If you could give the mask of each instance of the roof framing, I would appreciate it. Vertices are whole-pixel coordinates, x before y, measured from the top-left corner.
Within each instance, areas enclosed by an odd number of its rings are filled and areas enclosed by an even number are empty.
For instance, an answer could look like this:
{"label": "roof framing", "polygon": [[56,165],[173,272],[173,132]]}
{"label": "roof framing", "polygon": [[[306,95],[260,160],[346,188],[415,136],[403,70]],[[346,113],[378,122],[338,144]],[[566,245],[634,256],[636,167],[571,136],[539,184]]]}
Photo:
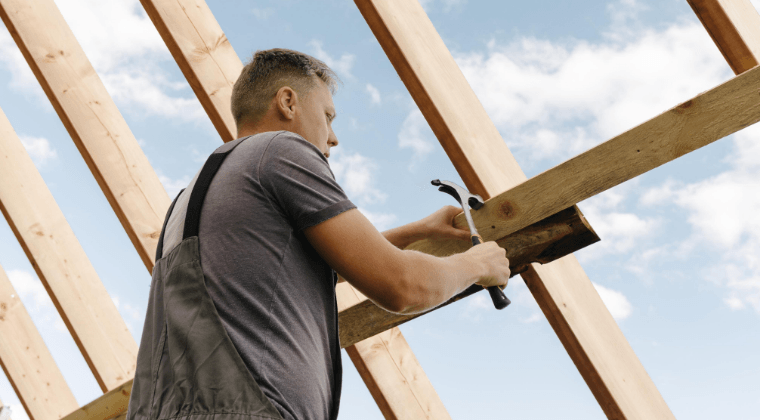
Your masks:
{"label": "roof framing", "polygon": [[[566,247],[550,259],[517,243],[522,231],[547,233],[546,220],[556,221],[560,214],[574,217],[581,230],[568,230],[566,221],[551,226],[565,228],[550,244],[555,248],[570,236],[594,242],[595,234],[574,204],[745,127],[760,120],[760,102],[755,89],[760,85],[760,70],[745,71],[757,65],[760,54],[760,16],[748,0],[688,0],[736,74],[744,73],[528,181],[418,2],[405,0],[354,0],[468,188],[489,199],[484,209],[473,214],[483,236],[513,250],[515,258],[546,263],[524,265],[522,276],[608,418],[674,418],[666,404],[575,258],[571,255],[549,262],[574,250]],[[52,0],[0,0],[0,15],[91,170],[149,271],[153,265],[153,253],[169,199],[132,134]],[[66,416],[72,420],[123,417],[130,390],[136,348],[115,308],[96,302],[112,303],[28,156],[22,164],[0,166],[10,173],[0,177],[0,206],[97,378],[106,395]],[[409,319],[382,313],[345,282],[336,288],[341,312],[341,327],[351,333],[352,344],[347,350],[386,418],[449,418],[447,412],[396,325]],[[204,0],[140,0],[224,142],[237,137],[229,107],[230,87],[243,67]],[[464,251],[460,244],[444,241],[419,241],[413,248],[438,255]],[[0,114],[0,142],[16,138],[4,116]],[[25,173],[36,180],[23,186],[6,180]],[[13,349],[0,341],[4,369]],[[82,313],[101,318],[102,325],[88,325],[82,318]],[[67,303],[71,298],[88,301],[84,312]],[[68,398],[65,390],[53,418],[59,418]],[[24,334],[39,335],[31,323],[22,321]],[[34,347],[41,355],[46,349],[40,338]],[[87,344],[101,333],[102,345]],[[348,314],[362,322],[346,324]],[[15,149],[5,157],[26,155]]]}

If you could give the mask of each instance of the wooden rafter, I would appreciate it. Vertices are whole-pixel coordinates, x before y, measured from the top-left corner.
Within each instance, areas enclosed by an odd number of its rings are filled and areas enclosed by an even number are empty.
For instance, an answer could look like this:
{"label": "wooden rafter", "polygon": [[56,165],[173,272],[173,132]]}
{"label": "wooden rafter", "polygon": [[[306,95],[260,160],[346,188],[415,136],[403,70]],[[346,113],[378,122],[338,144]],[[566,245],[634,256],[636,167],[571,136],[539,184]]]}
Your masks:
{"label": "wooden rafter", "polygon": [[134,245],[145,266],[151,271],[162,220],[170,203],[169,198],[133,135],[53,0],[0,0],[0,15],[2,19],[79,150]]}
{"label": "wooden rafter", "polygon": [[[242,64],[204,0],[141,0],[144,7],[223,140],[230,141],[237,137],[233,118],[230,109],[232,86],[242,70]],[[399,330],[394,329],[382,337],[366,337],[365,341],[347,349],[348,353],[384,416],[389,419],[400,419],[429,418],[444,419],[449,417],[444,406]],[[354,289],[348,290],[346,294],[337,293],[339,308],[348,307],[357,298]]]}
{"label": "wooden rafter", "polygon": [[79,407],[73,395],[48,349],[2,267],[0,267],[0,364],[31,420],[56,420]]}
{"label": "wooden rafter", "polygon": [[137,346],[127,327],[45,183],[4,114],[0,109],[0,209],[5,217],[92,371],[98,383],[104,392],[123,383],[134,374]]}
{"label": "wooden rafter", "polygon": [[737,75],[758,65],[760,61],[760,15],[749,0],[687,0],[696,14],[732,69]]}
{"label": "wooden rafter", "polygon": [[[361,12],[469,189],[486,197],[494,196],[524,181],[525,177],[432,24],[418,2],[407,0],[355,0]],[[542,267],[535,264],[522,276],[608,418],[673,418],[672,414],[586,275],[574,257],[570,255]]]}

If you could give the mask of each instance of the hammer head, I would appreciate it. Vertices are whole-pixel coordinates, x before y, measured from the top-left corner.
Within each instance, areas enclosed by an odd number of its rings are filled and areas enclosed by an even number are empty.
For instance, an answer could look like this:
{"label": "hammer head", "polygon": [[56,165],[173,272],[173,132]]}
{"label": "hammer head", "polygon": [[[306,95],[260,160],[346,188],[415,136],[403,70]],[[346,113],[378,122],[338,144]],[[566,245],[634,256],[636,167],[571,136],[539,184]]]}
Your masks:
{"label": "hammer head", "polygon": [[472,194],[467,190],[452,182],[448,181],[441,181],[437,179],[431,181],[431,185],[438,186],[439,191],[446,193],[452,196],[464,207],[465,203],[471,208],[477,210],[483,206],[484,202],[481,196]]}

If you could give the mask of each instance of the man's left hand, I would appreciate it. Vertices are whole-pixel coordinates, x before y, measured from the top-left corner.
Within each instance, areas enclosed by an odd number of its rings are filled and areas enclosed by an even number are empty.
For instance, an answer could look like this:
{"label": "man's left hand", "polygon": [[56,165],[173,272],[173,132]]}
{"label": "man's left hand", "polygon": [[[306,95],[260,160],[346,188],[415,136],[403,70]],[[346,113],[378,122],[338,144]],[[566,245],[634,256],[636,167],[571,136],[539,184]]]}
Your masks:
{"label": "man's left hand", "polygon": [[458,214],[462,213],[462,209],[458,207],[447,205],[423,219],[419,221],[422,227],[424,236],[430,239],[447,239],[470,240],[470,231],[454,227],[454,219]]}

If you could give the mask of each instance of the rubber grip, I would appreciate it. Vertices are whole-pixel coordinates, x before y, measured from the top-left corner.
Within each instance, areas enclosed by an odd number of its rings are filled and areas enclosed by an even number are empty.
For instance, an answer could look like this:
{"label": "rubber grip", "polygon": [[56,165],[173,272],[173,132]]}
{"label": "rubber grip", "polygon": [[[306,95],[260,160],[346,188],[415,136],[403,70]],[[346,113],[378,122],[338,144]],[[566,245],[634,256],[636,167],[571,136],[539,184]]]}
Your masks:
{"label": "rubber grip", "polygon": [[[495,308],[499,310],[506,308],[511,302],[500,288],[496,286],[492,286],[487,288],[490,295]],[[475,246],[483,243],[482,237],[478,235],[471,235],[471,241],[474,247]]]}

